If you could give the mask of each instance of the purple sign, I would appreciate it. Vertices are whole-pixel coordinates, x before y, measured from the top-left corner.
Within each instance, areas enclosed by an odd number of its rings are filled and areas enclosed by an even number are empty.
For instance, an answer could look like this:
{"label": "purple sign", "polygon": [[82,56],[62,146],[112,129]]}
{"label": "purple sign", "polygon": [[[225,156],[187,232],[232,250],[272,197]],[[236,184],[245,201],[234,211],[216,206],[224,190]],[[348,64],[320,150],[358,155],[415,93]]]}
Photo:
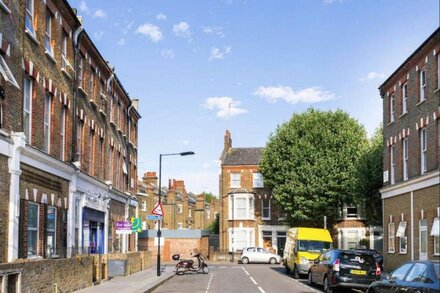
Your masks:
{"label": "purple sign", "polygon": [[129,221],[117,221],[116,224],[116,234],[131,234],[132,232],[132,223]]}

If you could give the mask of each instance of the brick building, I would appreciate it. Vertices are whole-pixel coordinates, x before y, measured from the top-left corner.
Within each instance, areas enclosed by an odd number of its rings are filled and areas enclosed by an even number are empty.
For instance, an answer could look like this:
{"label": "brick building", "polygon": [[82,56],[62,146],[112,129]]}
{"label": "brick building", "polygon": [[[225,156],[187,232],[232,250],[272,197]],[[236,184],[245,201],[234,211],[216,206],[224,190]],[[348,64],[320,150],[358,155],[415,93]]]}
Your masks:
{"label": "brick building", "polygon": [[440,161],[439,149],[440,141],[440,28],[425,40],[379,88],[381,97],[383,101],[384,149],[384,186],[381,190],[383,205],[384,247],[384,263],[387,271],[408,260],[430,259],[439,261],[440,257],[439,221],[440,217],[440,177],[439,173]]}
{"label": "brick building", "polygon": [[286,233],[289,227],[282,224],[282,221],[285,215],[278,207],[275,203],[270,190],[264,186],[264,181],[261,173],[259,172],[258,167],[263,148],[232,148],[231,133],[227,130],[224,137],[224,148],[220,158],[221,162],[220,187],[220,194],[219,198],[221,211],[220,218],[220,249],[223,251],[238,251],[247,246],[255,246],[265,247],[282,255],[286,238]]}
{"label": "brick building", "polygon": [[94,45],[74,11],[65,0],[59,1],[19,1],[1,0],[0,5],[0,216],[0,262],[9,262],[19,258],[64,257],[83,252],[103,253],[136,249],[135,236],[116,234],[116,222],[127,220],[136,215],[137,161],[137,124],[140,116],[137,110],[137,100],[131,99],[113,70]]}

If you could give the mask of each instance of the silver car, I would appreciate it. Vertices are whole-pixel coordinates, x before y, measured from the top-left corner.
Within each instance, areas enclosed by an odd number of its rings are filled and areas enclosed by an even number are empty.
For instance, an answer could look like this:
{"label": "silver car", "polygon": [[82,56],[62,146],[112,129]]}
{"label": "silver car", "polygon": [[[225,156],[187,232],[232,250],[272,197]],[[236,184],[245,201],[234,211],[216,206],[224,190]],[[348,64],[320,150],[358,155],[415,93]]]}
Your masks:
{"label": "silver car", "polygon": [[243,248],[240,258],[240,259],[243,264],[254,263],[265,263],[276,264],[281,262],[281,257],[278,255],[271,253],[265,249],[260,247],[245,247],[247,248]]}

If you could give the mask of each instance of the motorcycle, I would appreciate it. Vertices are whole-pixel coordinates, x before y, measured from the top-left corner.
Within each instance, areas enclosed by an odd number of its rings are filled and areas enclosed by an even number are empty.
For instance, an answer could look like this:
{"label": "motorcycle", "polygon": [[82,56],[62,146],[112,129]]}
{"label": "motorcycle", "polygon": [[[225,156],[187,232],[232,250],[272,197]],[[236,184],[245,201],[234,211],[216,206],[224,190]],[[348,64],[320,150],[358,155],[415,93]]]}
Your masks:
{"label": "motorcycle", "polygon": [[205,274],[209,274],[209,269],[207,264],[205,262],[203,256],[199,253],[197,253],[192,256],[193,257],[197,259],[197,266],[194,266],[195,264],[194,260],[190,259],[180,259],[180,255],[175,253],[172,257],[172,259],[178,261],[175,268],[176,275],[183,275],[187,272],[201,272]]}

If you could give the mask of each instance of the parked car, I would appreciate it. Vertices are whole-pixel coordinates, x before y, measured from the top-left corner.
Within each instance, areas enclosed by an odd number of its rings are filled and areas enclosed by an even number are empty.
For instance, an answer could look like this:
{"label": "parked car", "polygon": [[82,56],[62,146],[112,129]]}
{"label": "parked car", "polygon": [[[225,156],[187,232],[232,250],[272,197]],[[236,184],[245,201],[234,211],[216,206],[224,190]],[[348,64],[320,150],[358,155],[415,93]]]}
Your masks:
{"label": "parked car", "polygon": [[409,261],[396,268],[396,269],[389,274],[384,274],[382,280],[373,282],[368,289],[368,293],[404,292],[406,292],[440,293],[440,263],[437,261]]}
{"label": "parked car", "polygon": [[254,263],[265,263],[276,264],[281,262],[281,257],[278,255],[271,253],[267,250],[263,248],[259,247],[248,247],[243,249],[241,253],[240,260],[243,264]]}
{"label": "parked car", "polygon": [[350,288],[366,290],[372,282],[380,279],[381,271],[380,266],[376,261],[371,253],[354,250],[349,250],[331,249],[319,256],[313,263],[308,272],[308,281],[309,285],[318,284],[324,286],[324,292],[332,292],[333,289],[338,288]]}
{"label": "parked car", "polygon": [[380,264],[381,268],[383,268],[383,255],[381,253],[374,249],[356,249],[356,250],[365,252],[370,253],[371,253],[378,263]]}

